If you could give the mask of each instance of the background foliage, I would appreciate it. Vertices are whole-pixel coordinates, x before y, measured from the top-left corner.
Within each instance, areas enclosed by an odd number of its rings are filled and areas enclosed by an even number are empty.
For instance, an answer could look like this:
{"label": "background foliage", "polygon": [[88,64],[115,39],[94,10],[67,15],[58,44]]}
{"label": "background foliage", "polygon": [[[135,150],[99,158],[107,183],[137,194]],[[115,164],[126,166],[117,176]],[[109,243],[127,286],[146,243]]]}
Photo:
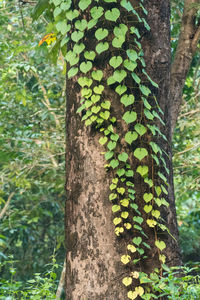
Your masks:
{"label": "background foliage", "polygon": [[[62,55],[58,58],[58,65],[53,65],[45,43],[39,47],[38,43],[46,33],[45,29],[46,25],[43,17],[33,23],[30,16],[30,5],[16,0],[4,1],[0,0],[0,19],[1,33],[0,48],[1,52],[0,61],[0,207],[0,279],[0,296],[4,299],[16,299],[18,291],[24,290],[23,298],[36,299],[49,295],[36,294],[45,290],[56,290],[55,279],[59,277],[64,258],[64,187],[64,154],[65,150],[64,141],[65,90]],[[200,74],[199,68],[200,56],[196,53],[185,84],[182,109],[175,132],[173,145],[174,151],[174,166],[176,198],[181,247],[184,261],[198,267],[200,263],[199,247],[200,243],[200,154],[199,140],[200,134],[200,124],[198,119],[200,108],[199,98]],[[172,57],[176,48],[180,25],[180,20],[183,9],[183,1],[172,1]],[[53,267],[48,265],[53,254]],[[34,292],[34,286],[39,286],[39,291]],[[46,31],[50,32],[54,27],[49,26]],[[46,274],[45,279],[42,274]]]}

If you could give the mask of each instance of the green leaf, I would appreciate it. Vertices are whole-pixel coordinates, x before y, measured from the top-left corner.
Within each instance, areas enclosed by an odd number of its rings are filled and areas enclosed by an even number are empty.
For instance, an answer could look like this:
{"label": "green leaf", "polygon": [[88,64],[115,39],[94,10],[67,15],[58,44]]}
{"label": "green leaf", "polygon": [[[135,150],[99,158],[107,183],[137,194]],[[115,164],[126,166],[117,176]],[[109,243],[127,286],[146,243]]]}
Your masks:
{"label": "green leaf", "polygon": [[149,96],[150,93],[151,95],[151,90],[147,87],[143,85],[140,85],[139,87],[141,91],[145,96]]}
{"label": "green leaf", "polygon": [[125,173],[125,169],[121,168],[123,169],[118,169],[117,171],[117,175],[120,177],[124,175]]}
{"label": "green leaf", "polygon": [[122,0],[120,3],[122,7],[123,7],[129,12],[133,10],[133,6],[131,5],[130,1],[124,0]]}
{"label": "green leaf", "polygon": [[116,70],[115,72],[114,70],[113,77],[115,80],[116,81],[120,83],[127,75],[127,72],[124,70]]}
{"label": "green leaf", "polygon": [[119,95],[121,95],[126,92],[127,88],[125,85],[118,85],[115,90]]}
{"label": "green leaf", "polygon": [[147,119],[153,120],[154,118],[154,117],[149,110],[145,108],[144,111],[144,113]]}
{"label": "green leaf", "polygon": [[119,163],[120,162],[116,159],[112,159],[110,162],[110,166],[114,169],[114,168],[118,167]]}
{"label": "green leaf", "polygon": [[136,112],[132,111],[128,111],[123,115],[122,119],[128,124],[132,123],[133,122],[137,119],[137,115]]}
{"label": "green leaf", "polygon": [[143,196],[143,198],[146,203],[150,202],[153,198],[153,194],[151,193],[145,193]]}
{"label": "green leaf", "polygon": [[103,7],[99,6],[100,7],[94,6],[90,11],[90,13],[93,19],[98,19],[102,16],[104,11]]}
{"label": "green leaf", "polygon": [[75,54],[79,54],[85,49],[85,45],[82,43],[78,44],[76,43],[73,48],[73,52],[77,53]]}
{"label": "green leaf", "polygon": [[105,38],[105,36],[106,38],[108,34],[108,30],[106,29],[100,28],[96,30],[95,35],[95,36],[97,40],[101,40]]}
{"label": "green leaf", "polygon": [[102,108],[107,109],[109,110],[111,105],[110,101],[108,100],[107,100],[103,102],[102,101],[101,106]]}
{"label": "green leaf", "polygon": [[116,48],[121,48],[123,43],[125,42],[125,37],[123,36],[119,36],[121,37],[115,37],[112,41],[112,46]]}
{"label": "green leaf", "polygon": [[[66,18],[71,21],[79,16],[79,11],[75,9],[73,10],[68,10],[66,13]],[[55,15],[54,13],[54,17],[57,17]]]}
{"label": "green leaf", "polygon": [[86,20],[84,19],[80,20],[77,20],[75,23],[75,28],[81,31],[84,31],[87,27],[88,24]]}
{"label": "green leaf", "polygon": [[92,74],[91,73],[93,79],[98,81],[102,81],[101,80],[103,77],[103,72],[100,70],[95,70],[97,71],[93,71]]}
{"label": "green leaf", "polygon": [[116,142],[110,141],[109,142],[107,146],[110,151],[114,149],[115,149],[116,145]]}
{"label": "green leaf", "polygon": [[111,201],[117,198],[117,194],[113,193],[112,192],[109,196],[109,200]]}
{"label": "green leaf", "polygon": [[100,115],[104,120],[108,120],[109,116],[110,116],[110,112],[106,110],[106,111],[100,113]]}
{"label": "green leaf", "polygon": [[134,173],[132,170],[129,170],[125,172],[125,176],[128,177],[133,177]]}
{"label": "green leaf", "polygon": [[107,142],[108,138],[106,137],[102,137],[99,139],[99,143],[102,145],[103,145]]}
{"label": "green leaf", "polygon": [[82,10],[84,10],[91,4],[92,0],[80,0],[78,6],[79,4],[79,8]]}
{"label": "green leaf", "polygon": [[125,137],[125,141],[129,144],[131,145],[133,141],[134,141],[138,138],[138,134],[136,132],[132,132],[130,131],[126,133]]}
{"label": "green leaf", "polygon": [[119,9],[115,8],[114,8],[110,10],[106,10],[105,17],[107,20],[111,21],[116,22],[116,21],[119,17],[120,16],[120,12]]}
{"label": "green leaf", "polygon": [[130,60],[126,59],[123,63],[125,68],[129,70],[130,71],[134,71],[134,70],[137,66],[137,64],[134,60],[134,62]]}
{"label": "green leaf", "polygon": [[88,61],[86,62],[82,62],[80,65],[80,69],[83,73],[87,73],[92,67],[92,62]]}
{"label": "green leaf", "polygon": [[113,157],[114,153],[113,151],[109,151],[105,153],[105,159],[108,160]]}
{"label": "green leaf", "polygon": [[141,81],[139,77],[134,73],[130,74],[132,75],[132,77],[137,84],[140,84]]}
{"label": "green leaf", "polygon": [[84,53],[84,57],[88,60],[94,60],[94,59],[96,55],[94,51],[85,51]]}
{"label": "green leaf", "polygon": [[142,165],[144,166],[138,166],[136,172],[137,172],[143,177],[144,177],[148,174],[148,170],[149,170],[148,166]]}
{"label": "green leaf", "polygon": [[126,51],[128,56],[131,61],[135,62],[137,60],[138,56],[136,51],[132,49],[129,49]]}
{"label": "green leaf", "polygon": [[118,155],[119,162],[120,161],[126,162],[128,158],[128,154],[124,152],[122,152],[122,153]]}
{"label": "green leaf", "polygon": [[138,246],[141,244],[142,240],[142,238],[140,237],[136,237],[133,239],[133,243],[137,245]]}
{"label": "green leaf", "polygon": [[108,50],[109,46],[108,42],[103,42],[105,43],[101,42],[97,44],[99,45],[96,46],[96,52],[99,54],[107,50]]}
{"label": "green leaf", "polygon": [[165,249],[166,247],[166,245],[164,241],[162,241],[156,240],[155,242],[155,246],[161,251]]}
{"label": "green leaf", "polygon": [[118,141],[119,137],[119,135],[117,134],[113,134],[110,136],[111,140],[116,141]]}
{"label": "green leaf", "polygon": [[81,38],[82,40],[82,38],[84,35],[85,34],[81,31],[73,31],[73,33],[71,35],[71,39],[75,42],[77,43]]}
{"label": "green leaf", "polygon": [[133,220],[141,225],[143,222],[143,218],[138,216],[134,216],[133,219]]}
{"label": "green leaf", "polygon": [[148,129],[141,124],[136,124],[134,127],[135,131],[141,136],[145,134],[147,130]]}
{"label": "green leaf", "polygon": [[120,64],[121,66],[122,61],[123,61],[121,56],[114,56],[110,59],[109,63],[113,68],[117,68]]}
{"label": "green leaf", "polygon": [[92,95],[91,99],[93,103],[96,103],[100,100],[100,96],[98,95]]}
{"label": "green leaf", "polygon": [[134,152],[134,156],[141,161],[142,159],[148,155],[148,151],[144,148],[137,148]]}
{"label": "green leaf", "polygon": [[73,67],[68,71],[67,75],[68,73],[68,78],[70,78],[74,76],[78,73],[78,68],[76,67],[77,68]]}
{"label": "green leaf", "polygon": [[65,20],[58,22],[56,25],[56,29],[60,32],[61,32],[62,35],[64,35],[71,29],[71,25],[69,24],[67,24],[66,20]]}
{"label": "green leaf", "polygon": [[122,96],[120,100],[120,102],[124,104],[125,106],[126,107],[132,104],[133,104],[135,99],[133,95],[129,94],[131,95],[129,95],[126,94]]}
{"label": "green leaf", "polygon": [[31,14],[33,21],[37,20],[40,16],[45,10],[47,7],[48,9],[49,4],[49,0],[39,0],[35,6]]}
{"label": "green leaf", "polygon": [[97,85],[99,86],[95,86],[94,89],[93,89],[96,94],[102,94],[103,90],[104,90],[104,86],[102,85]]}

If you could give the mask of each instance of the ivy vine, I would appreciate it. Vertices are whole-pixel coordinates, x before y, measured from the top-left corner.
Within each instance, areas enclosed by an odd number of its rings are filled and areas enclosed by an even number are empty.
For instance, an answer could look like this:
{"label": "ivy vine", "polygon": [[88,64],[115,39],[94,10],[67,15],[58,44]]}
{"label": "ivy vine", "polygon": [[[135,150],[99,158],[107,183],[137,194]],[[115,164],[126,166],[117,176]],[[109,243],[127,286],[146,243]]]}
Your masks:
{"label": "ivy vine", "polygon": [[[101,135],[99,142],[104,148],[104,155],[107,162],[105,168],[112,169],[114,175],[111,181],[109,199],[112,203],[114,229],[117,236],[121,236],[128,231],[134,231],[134,238],[128,242],[120,261],[125,265],[132,264],[136,265],[147,258],[147,253],[151,248],[148,242],[148,234],[144,232],[143,225],[145,221],[149,228],[155,229],[155,245],[158,250],[158,256],[162,266],[165,262],[166,257],[162,252],[166,247],[165,242],[157,237],[156,228],[160,227],[163,231],[168,229],[161,220],[160,206],[169,206],[164,197],[167,193],[167,180],[165,176],[160,170],[164,169],[169,174],[165,159],[165,154],[156,142],[156,136],[166,139],[159,129],[155,124],[155,118],[164,125],[162,118],[163,114],[152,91],[159,87],[150,77],[145,69],[144,55],[140,41],[141,37],[141,31],[149,31],[150,27],[146,21],[147,12],[143,5],[143,0],[138,1],[137,7],[133,7],[130,1],[124,0],[79,0],[75,1],[67,0],[49,0],[54,7],[53,12],[57,33],[57,40],[61,48],[67,46],[66,61],[69,67],[67,73],[69,79],[76,76],[81,90],[81,102],[77,112],[81,116],[86,126],[94,126]],[[139,296],[147,300],[153,296],[149,287],[151,276],[157,276],[156,272],[149,275],[138,271],[132,272],[122,279],[122,284],[126,286],[128,299],[135,299]],[[113,113],[112,106],[112,99],[108,99],[105,91],[107,87],[114,87],[115,95],[123,106],[122,120],[127,131],[123,137],[119,131],[116,118]],[[134,186],[134,176],[138,176],[146,184],[147,188],[140,202],[146,218],[138,206]],[[103,59],[102,55],[110,57],[106,70],[100,68],[96,61]],[[125,141],[127,151],[120,152],[122,141]],[[131,158],[137,162],[135,170],[131,169]],[[133,288],[136,279],[139,285]],[[149,163],[153,166],[150,170]],[[132,157],[127,154],[131,152]]]}

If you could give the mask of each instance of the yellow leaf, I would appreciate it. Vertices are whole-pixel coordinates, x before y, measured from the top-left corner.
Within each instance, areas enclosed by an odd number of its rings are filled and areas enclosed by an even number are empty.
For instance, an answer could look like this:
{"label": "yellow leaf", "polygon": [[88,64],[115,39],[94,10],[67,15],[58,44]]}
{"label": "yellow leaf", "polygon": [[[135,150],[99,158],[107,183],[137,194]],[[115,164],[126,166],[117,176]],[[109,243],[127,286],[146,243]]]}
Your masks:
{"label": "yellow leaf", "polygon": [[136,279],[140,278],[139,277],[139,272],[135,271],[131,273],[132,277]]}
{"label": "yellow leaf", "polygon": [[125,219],[129,216],[129,213],[126,211],[125,211],[121,213],[121,217]]}
{"label": "yellow leaf", "polygon": [[129,255],[122,255],[121,258],[121,262],[124,264],[126,264],[130,262],[131,258]]}
{"label": "yellow leaf", "polygon": [[160,211],[156,210],[153,210],[151,213],[153,217],[155,217],[157,220],[160,216]]}
{"label": "yellow leaf", "polygon": [[166,258],[166,256],[164,255],[159,255],[159,260],[164,264],[165,264]]}
{"label": "yellow leaf", "polygon": [[136,299],[138,295],[135,291],[129,291],[127,294],[128,298],[132,300]]}
{"label": "yellow leaf", "polygon": [[121,205],[125,207],[128,207],[129,203],[129,199],[124,199],[120,201]]}
{"label": "yellow leaf", "polygon": [[135,292],[140,296],[142,296],[144,294],[144,290],[143,287],[139,286],[135,288]]}
{"label": "yellow leaf", "polygon": [[132,278],[130,277],[127,277],[123,278],[122,282],[125,286],[129,286],[132,282]]}
{"label": "yellow leaf", "polygon": [[117,236],[121,235],[119,234],[124,232],[124,228],[122,227],[116,227],[115,229],[115,233]]}
{"label": "yellow leaf", "polygon": [[132,225],[129,223],[124,223],[124,227],[128,230],[132,228]]}
{"label": "yellow leaf", "polygon": [[155,243],[156,247],[161,251],[166,248],[166,245],[164,241],[162,241],[156,240]]}
{"label": "yellow leaf", "polygon": [[122,222],[122,219],[117,217],[116,218],[115,217],[113,221],[114,225],[117,225]]}
{"label": "yellow leaf", "polygon": [[46,35],[40,40],[39,45],[40,46],[41,45],[45,42],[49,45],[55,41],[56,39],[56,35],[54,33],[50,33]]}
{"label": "yellow leaf", "polygon": [[146,221],[149,227],[155,227],[157,223],[155,220],[151,219],[147,219],[147,221]]}
{"label": "yellow leaf", "polygon": [[127,249],[133,253],[137,251],[136,250],[135,246],[134,246],[130,244],[127,246]]}

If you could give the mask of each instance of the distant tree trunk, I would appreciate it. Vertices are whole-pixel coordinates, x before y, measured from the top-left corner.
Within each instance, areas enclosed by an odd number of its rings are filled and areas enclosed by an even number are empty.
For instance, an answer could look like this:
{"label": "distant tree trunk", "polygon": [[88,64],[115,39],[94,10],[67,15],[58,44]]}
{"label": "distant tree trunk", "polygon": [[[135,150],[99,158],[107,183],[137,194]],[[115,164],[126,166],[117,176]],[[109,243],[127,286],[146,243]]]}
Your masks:
{"label": "distant tree trunk", "polygon": [[[148,242],[152,248],[147,259],[138,266],[130,268],[123,265],[120,261],[121,255],[123,255],[127,239],[136,237],[134,232],[121,238],[117,237],[114,232],[112,205],[108,198],[110,191],[109,186],[113,177],[113,171],[104,169],[106,162],[102,153],[106,149],[97,142],[101,136],[93,127],[86,127],[80,116],[76,112],[80,105],[80,88],[77,82],[78,76],[67,81],[66,143],[66,174],[67,178],[66,187],[67,192],[66,211],[66,242],[67,252],[66,275],[66,300],[106,300],[112,300],[116,299],[123,300],[127,298],[127,288],[122,285],[121,281],[123,277],[131,271],[139,270],[149,273],[156,267],[160,267],[160,263],[157,257],[157,250],[155,246],[155,231],[146,225],[142,225],[148,235]],[[168,209],[162,209],[161,215],[170,232],[170,235],[161,230],[156,233],[163,238],[167,246],[164,253],[167,258],[166,263],[170,266],[181,264],[178,242],[178,233],[175,208],[172,164],[171,141],[171,124],[173,104],[171,100],[170,85],[171,52],[170,45],[170,0],[151,0],[144,3],[148,13],[147,20],[151,28],[150,32],[144,31],[141,39],[146,65],[146,70],[153,80],[158,83],[159,87],[153,91],[164,113],[165,126],[156,123],[161,132],[166,136],[167,141],[160,138],[156,141],[166,153],[166,166],[170,170],[169,174],[162,170],[168,181],[168,194],[164,197],[170,205]],[[117,96],[110,86],[106,86],[104,92],[105,98],[111,100],[113,113],[118,120],[117,127],[122,135],[125,133],[126,129],[121,120],[122,113],[124,109]],[[138,207],[144,206],[140,198],[148,188],[135,172],[134,179]],[[110,56],[103,57],[102,61],[98,61],[96,66],[101,69],[109,76],[108,63]],[[131,149],[124,143],[120,143],[121,150],[125,150],[131,156]],[[137,164],[133,157],[130,161],[132,170],[136,170]],[[147,160],[146,163],[152,171],[152,160]],[[136,105],[135,109],[139,114],[140,107]],[[86,43],[94,43],[88,37]],[[147,135],[141,143],[145,143],[148,138]],[[146,219],[145,212],[141,216]]]}

